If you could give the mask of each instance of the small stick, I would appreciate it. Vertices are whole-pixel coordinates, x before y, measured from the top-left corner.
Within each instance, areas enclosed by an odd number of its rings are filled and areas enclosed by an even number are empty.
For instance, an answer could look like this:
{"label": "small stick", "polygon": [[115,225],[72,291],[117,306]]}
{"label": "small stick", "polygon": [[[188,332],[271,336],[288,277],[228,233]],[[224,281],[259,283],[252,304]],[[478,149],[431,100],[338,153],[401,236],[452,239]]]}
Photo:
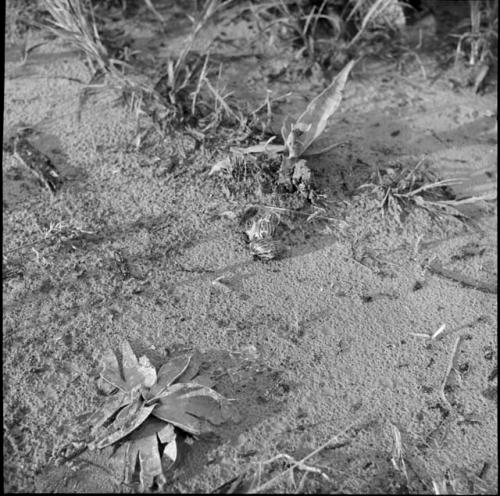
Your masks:
{"label": "small stick", "polygon": [[445,201],[447,200],[433,201],[426,201],[427,203],[439,205],[448,205],[453,206],[466,204],[475,203],[481,201],[492,201],[497,199],[497,193],[493,192],[479,196],[470,197],[458,200],[453,200]]}
{"label": "small stick", "polygon": [[289,462],[297,464],[297,468],[304,471],[316,473],[320,474],[325,477],[328,478],[320,469],[315,467],[309,466],[305,464],[300,461],[295,460],[294,458],[289,455],[285,454],[279,454],[268,460],[261,462],[263,466],[264,465],[270,464],[274,462],[283,458]]}
{"label": "small stick", "polygon": [[391,424],[393,432],[394,438],[394,442],[393,455],[391,461],[395,469],[402,472],[408,483],[408,476],[405,463],[404,456],[404,450],[401,439],[401,434],[398,428],[393,424]]}
{"label": "small stick", "polygon": [[454,344],[452,352],[444,379],[441,385],[440,392],[441,397],[447,406],[452,410],[451,404],[446,397],[445,393],[445,389],[452,370],[454,370],[454,363],[455,359],[458,349],[460,343],[462,339],[462,336],[458,336]]}
{"label": "small stick", "polygon": [[323,154],[327,152],[336,147],[351,143],[348,141],[342,141],[344,142],[340,142],[329,145],[324,148],[317,150],[318,151],[312,150],[307,150],[304,152],[302,156],[305,157],[313,156]]}
{"label": "small stick", "polygon": [[263,104],[262,104],[253,111],[252,110],[251,114],[254,115],[267,106],[269,110],[269,107],[272,103],[288,97],[292,95],[294,93],[290,92],[289,92],[285,94],[271,99],[269,97],[269,93],[266,94],[266,98]]}
{"label": "small stick", "polygon": [[438,258],[429,263],[427,267],[430,271],[448,279],[458,282],[464,286],[468,286],[483,292],[497,294],[497,284],[493,283],[484,282],[459,273],[455,271],[443,267],[442,263]]}
{"label": "small stick", "polygon": [[285,471],[269,480],[268,482],[258,487],[254,488],[254,493],[267,490],[275,484],[278,480],[287,475],[295,469],[301,465],[307,460],[311,458],[326,448],[331,444],[335,442],[338,442],[338,438],[343,435],[351,429],[357,422],[353,422],[340,432],[331,438],[325,443],[306,456],[301,460],[295,463]]}
{"label": "small stick", "polygon": [[456,179],[443,180],[433,183],[424,185],[418,188],[407,193],[393,193],[394,196],[399,197],[409,198],[419,193],[429,189],[446,186],[455,184],[459,184],[463,182],[464,178],[458,178]]}
{"label": "small stick", "polygon": [[[312,215],[304,212],[301,212],[290,209],[259,204],[255,206],[279,211],[288,212],[299,215],[306,216],[310,217]],[[313,218],[319,218],[319,219],[335,221],[339,221],[344,222],[339,219],[331,217],[317,215]]]}
{"label": "small stick", "polygon": [[415,337],[417,337],[426,339],[430,339],[433,337],[429,335],[424,333],[415,333],[411,332],[409,334]]}
{"label": "small stick", "polygon": [[444,330],[446,328],[446,324],[442,324],[439,328],[431,337],[432,340],[436,339]]}
{"label": "small stick", "polygon": [[304,490],[304,487],[306,479],[308,475],[308,472],[305,472],[302,477],[296,492],[296,494],[302,494]]}

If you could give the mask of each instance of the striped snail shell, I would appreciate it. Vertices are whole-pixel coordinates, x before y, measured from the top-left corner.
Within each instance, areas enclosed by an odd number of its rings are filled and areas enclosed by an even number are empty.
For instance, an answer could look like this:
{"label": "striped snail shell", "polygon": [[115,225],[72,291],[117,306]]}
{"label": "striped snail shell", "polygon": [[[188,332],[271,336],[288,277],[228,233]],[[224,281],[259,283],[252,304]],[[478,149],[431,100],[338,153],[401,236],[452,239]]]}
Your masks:
{"label": "striped snail shell", "polygon": [[271,260],[279,257],[282,252],[282,248],[280,244],[276,241],[269,239],[259,239],[251,242],[249,246],[253,256],[262,260]]}
{"label": "striped snail shell", "polygon": [[280,220],[278,215],[272,212],[267,212],[263,217],[255,217],[247,221],[245,233],[247,234],[249,241],[269,239],[273,237]]}

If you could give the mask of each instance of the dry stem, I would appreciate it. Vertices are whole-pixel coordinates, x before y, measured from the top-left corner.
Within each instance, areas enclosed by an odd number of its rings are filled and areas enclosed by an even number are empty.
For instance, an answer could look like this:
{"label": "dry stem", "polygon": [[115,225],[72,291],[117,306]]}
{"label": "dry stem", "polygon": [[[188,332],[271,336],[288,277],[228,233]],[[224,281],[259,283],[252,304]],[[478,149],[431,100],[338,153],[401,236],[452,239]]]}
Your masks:
{"label": "dry stem", "polygon": [[295,462],[292,466],[280,474],[274,477],[267,482],[253,489],[253,492],[257,493],[263,491],[268,490],[277,482],[284,477],[291,473],[295,468],[299,468],[304,465],[304,462],[311,458],[326,448],[331,444],[338,441],[340,437],[348,432],[352,427],[359,422],[353,422],[339,433],[332,437],[328,441],[300,460]]}
{"label": "dry stem", "polygon": [[455,358],[458,350],[459,345],[462,339],[462,336],[458,336],[455,341],[446,372],[445,376],[441,385],[440,392],[441,397],[446,405],[449,407],[450,411],[452,410],[452,405],[446,397],[445,390],[448,380],[454,367]]}

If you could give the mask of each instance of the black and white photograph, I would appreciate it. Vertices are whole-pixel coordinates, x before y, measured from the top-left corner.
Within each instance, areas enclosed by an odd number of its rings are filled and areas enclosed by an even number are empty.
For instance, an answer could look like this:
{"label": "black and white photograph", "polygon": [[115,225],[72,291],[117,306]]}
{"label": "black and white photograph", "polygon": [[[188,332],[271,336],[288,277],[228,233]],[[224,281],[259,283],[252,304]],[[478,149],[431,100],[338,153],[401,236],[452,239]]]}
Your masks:
{"label": "black and white photograph", "polygon": [[498,0],[5,0],[2,184],[3,376],[3,487],[4,493],[345,494],[497,495],[498,489],[497,346],[497,134]]}

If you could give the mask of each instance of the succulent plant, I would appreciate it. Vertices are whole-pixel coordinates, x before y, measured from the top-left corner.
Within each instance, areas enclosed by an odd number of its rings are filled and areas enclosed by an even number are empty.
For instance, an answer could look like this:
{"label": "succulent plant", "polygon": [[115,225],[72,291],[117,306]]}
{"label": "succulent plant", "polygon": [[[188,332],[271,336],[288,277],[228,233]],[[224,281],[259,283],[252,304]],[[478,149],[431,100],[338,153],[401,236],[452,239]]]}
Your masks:
{"label": "succulent plant", "polygon": [[157,371],[146,356],[137,358],[128,342],[124,341],[121,346],[122,364],[110,349],[105,354],[101,378],[115,390],[99,409],[87,419],[91,440],[88,445],[89,450],[105,448],[120,441],[125,445],[125,482],[130,484],[139,460],[139,477],[141,488],[149,489],[155,482],[161,486],[165,481],[165,473],[177,460],[177,438],[179,430],[194,437],[210,431],[214,425],[219,425],[229,419],[228,400],[210,388],[211,382],[206,376],[198,375],[200,363],[191,356],[180,356],[170,359]]}

